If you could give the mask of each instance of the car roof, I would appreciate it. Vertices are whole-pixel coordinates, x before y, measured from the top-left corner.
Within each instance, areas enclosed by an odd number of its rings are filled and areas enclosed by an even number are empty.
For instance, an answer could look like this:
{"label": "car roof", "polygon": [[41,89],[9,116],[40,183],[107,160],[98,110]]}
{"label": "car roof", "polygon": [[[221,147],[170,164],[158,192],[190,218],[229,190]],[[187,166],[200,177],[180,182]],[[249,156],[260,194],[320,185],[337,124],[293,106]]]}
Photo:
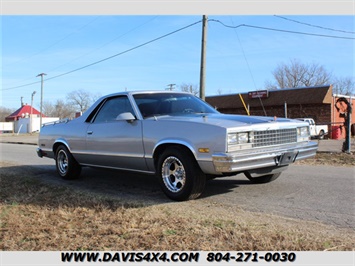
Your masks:
{"label": "car roof", "polygon": [[173,94],[183,94],[192,95],[191,93],[180,91],[161,90],[142,90],[140,91],[136,90],[138,91],[126,91],[118,92],[106,95],[100,98],[105,98],[122,95],[130,95],[147,94],[156,94],[160,93]]}

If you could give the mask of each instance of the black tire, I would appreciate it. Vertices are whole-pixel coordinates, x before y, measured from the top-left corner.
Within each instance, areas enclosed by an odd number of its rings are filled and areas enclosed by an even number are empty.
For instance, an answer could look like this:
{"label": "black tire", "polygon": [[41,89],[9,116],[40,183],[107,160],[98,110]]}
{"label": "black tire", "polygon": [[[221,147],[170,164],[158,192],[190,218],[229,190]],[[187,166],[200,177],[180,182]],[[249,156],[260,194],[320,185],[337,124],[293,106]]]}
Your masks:
{"label": "black tire", "polygon": [[252,177],[249,173],[245,173],[245,176],[253,183],[257,184],[268,183],[273,181],[277,179],[281,174],[282,173],[280,173],[265,175],[257,177]]}
{"label": "black tire", "polygon": [[162,189],[166,196],[173,200],[177,201],[190,200],[195,199],[201,195],[205,187],[206,181],[206,177],[199,167],[193,155],[182,147],[175,146],[167,149],[162,153],[158,159],[156,172]]}
{"label": "black tire", "polygon": [[320,139],[324,139],[325,135],[325,134],[324,130],[321,130],[318,137]]}
{"label": "black tire", "polygon": [[77,162],[69,151],[66,146],[62,145],[60,145],[57,149],[55,158],[56,164],[56,168],[59,175],[64,179],[70,180],[73,179],[77,179],[79,176],[81,172],[81,167]]}

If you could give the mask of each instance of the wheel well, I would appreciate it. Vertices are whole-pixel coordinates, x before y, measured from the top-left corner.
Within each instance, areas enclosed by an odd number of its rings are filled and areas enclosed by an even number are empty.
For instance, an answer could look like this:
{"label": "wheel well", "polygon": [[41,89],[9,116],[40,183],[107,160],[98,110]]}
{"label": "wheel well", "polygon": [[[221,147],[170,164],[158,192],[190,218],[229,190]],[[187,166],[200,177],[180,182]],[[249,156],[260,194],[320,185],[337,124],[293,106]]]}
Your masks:
{"label": "wheel well", "polygon": [[56,142],[55,144],[54,142],[53,149],[54,155],[55,155],[57,150],[59,146],[63,145],[68,148],[66,144],[61,142]]}
{"label": "wheel well", "polygon": [[155,150],[153,156],[155,169],[157,169],[157,165],[159,157],[159,155],[163,153],[166,149],[173,147],[177,147],[182,149],[188,152],[195,158],[195,157],[192,151],[186,146],[181,144],[171,143],[166,143],[158,146]]}

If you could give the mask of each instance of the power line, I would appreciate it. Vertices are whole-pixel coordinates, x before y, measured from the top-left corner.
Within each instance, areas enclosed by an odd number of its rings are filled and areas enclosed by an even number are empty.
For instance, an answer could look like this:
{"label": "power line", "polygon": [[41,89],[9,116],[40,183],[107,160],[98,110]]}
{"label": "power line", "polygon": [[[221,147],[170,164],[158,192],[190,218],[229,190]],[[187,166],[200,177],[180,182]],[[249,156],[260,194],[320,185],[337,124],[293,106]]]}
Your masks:
{"label": "power line", "polygon": [[[62,67],[66,65],[92,53],[95,51],[99,50],[111,43],[132,32],[143,26],[156,18],[158,16],[156,16],[138,26],[118,36],[108,42],[107,42],[99,47],[94,49],[89,52],[75,58],[66,63],[51,69],[46,72],[49,73]],[[54,44],[46,48],[40,52],[38,52],[25,59],[27,59],[36,55],[50,48],[51,47],[67,38],[73,34],[73,32],[72,32],[62,39]],[[97,20],[97,18],[95,18],[95,19],[78,29],[75,31],[78,31],[84,28],[93,22]],[[22,83],[28,80],[30,80],[34,77],[30,77],[23,80],[14,83]],[[28,85],[32,85],[38,83],[40,82],[33,82],[35,83],[31,83]],[[19,85],[21,87],[27,86],[27,84],[23,86]],[[21,60],[17,62],[24,61],[22,60]]]}
{"label": "power line", "polygon": [[[186,29],[202,22],[202,20],[198,21],[181,28],[161,36],[134,47],[100,60],[89,64],[61,74],[48,78],[44,81],[46,81],[58,78],[78,71],[89,67],[103,62],[137,49],[159,40],[169,36]],[[275,31],[295,34],[299,34],[312,36],[323,37],[343,39],[349,39],[353,40],[355,38],[351,37],[347,37],[330,35],[317,34],[302,32],[286,30],[271,28],[256,26],[246,24],[242,24],[235,26],[228,25],[218,20],[212,19],[208,20],[212,22],[216,22],[226,27],[236,29],[240,27],[247,27],[260,29],[265,30]],[[24,87],[40,83],[39,81],[34,82],[17,86],[1,89],[1,91],[10,90]]]}
{"label": "power line", "polygon": [[113,55],[108,57],[92,63],[76,69],[66,72],[50,78],[46,79],[47,81],[53,79],[72,73],[86,68],[103,62],[109,60],[113,58],[124,54],[142,47],[159,40],[176,33],[190,27],[195,25],[201,22],[201,20],[184,27],[169,33],[161,36],[149,41],[119,53]]}
{"label": "power line", "polygon": [[334,29],[321,26],[315,25],[308,23],[301,22],[296,20],[292,19],[277,15],[274,15],[275,17],[289,21],[300,24],[306,25],[312,27],[328,30],[333,31],[340,32],[344,33],[355,34],[355,32],[342,30]]}
{"label": "power line", "polygon": [[[240,47],[244,57],[244,59],[246,62],[247,67],[252,80],[254,85],[255,90],[257,89],[255,80],[252,72],[247,58],[242,44],[237,31],[238,30],[234,29],[234,33],[236,34]],[[232,18],[231,18],[233,25],[234,23],[234,22]]]}
{"label": "power line", "polygon": [[68,62],[48,71],[48,72],[56,70],[59,68],[64,66],[81,58],[93,53],[94,52],[101,49],[106,46],[117,40],[130,33],[134,31],[148,23],[155,19],[158,16],[156,16],[141,24],[120,35],[98,47],[82,55],[75,58]]}
{"label": "power line", "polygon": [[15,89],[25,87],[36,84],[40,83],[40,81],[36,81],[36,82],[29,83],[21,85],[15,87],[11,87],[3,89],[0,90],[3,91]]}
{"label": "power line", "polygon": [[250,25],[243,25],[246,27],[262,29],[267,30],[273,31],[277,31],[281,32],[297,34],[313,36],[321,37],[332,38],[341,39],[345,39],[354,40],[355,38],[353,37],[349,37],[337,36],[331,35],[317,34],[302,32],[294,31],[284,30],[272,28],[263,27]]}
{"label": "power line", "polygon": [[[201,23],[201,20],[198,21],[181,28],[161,36],[151,40],[144,43],[131,48],[119,53],[113,55],[95,62],[88,64],[73,70],[54,76],[46,79],[45,81],[47,81],[61,77],[78,71],[89,67],[103,62],[111,59],[142,47],[159,40],[169,36],[186,29],[191,27],[197,24]],[[26,84],[18,86],[2,89],[1,88],[2,91],[15,89],[39,83],[40,82],[34,82],[32,83]]]}
{"label": "power line", "polygon": [[[236,35],[240,46],[245,60],[246,62],[249,73],[253,82],[253,84],[256,91],[257,89],[257,88],[255,80],[252,72],[248,61],[242,44],[241,42],[237,31],[235,27],[234,30],[234,31]],[[264,115],[267,116],[266,109],[265,111],[264,105],[262,101],[261,97],[258,97],[260,102],[260,104],[264,112]],[[233,20],[232,18],[232,23],[234,24]]]}
{"label": "power line", "polygon": [[330,35],[318,34],[310,33],[295,31],[286,30],[273,28],[264,27],[251,25],[246,24],[242,24],[235,26],[228,25],[224,23],[219,20],[211,19],[210,21],[219,23],[224,26],[230,28],[235,28],[244,27],[255,28],[265,30],[281,32],[296,34],[306,35],[310,36],[325,37],[330,38],[345,39],[354,40],[355,38],[353,37],[349,37]]}

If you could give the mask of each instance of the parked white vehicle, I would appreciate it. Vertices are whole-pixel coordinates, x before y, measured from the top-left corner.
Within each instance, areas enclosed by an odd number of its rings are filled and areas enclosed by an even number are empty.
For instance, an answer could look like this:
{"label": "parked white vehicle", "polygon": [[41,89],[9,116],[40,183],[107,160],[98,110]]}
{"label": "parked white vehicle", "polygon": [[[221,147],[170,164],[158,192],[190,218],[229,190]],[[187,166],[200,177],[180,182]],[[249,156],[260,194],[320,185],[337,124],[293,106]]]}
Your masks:
{"label": "parked white vehicle", "polygon": [[328,126],[326,125],[316,125],[314,119],[310,118],[297,118],[300,120],[306,122],[308,122],[310,126],[310,131],[311,137],[316,138],[323,139],[325,135],[328,135]]}

